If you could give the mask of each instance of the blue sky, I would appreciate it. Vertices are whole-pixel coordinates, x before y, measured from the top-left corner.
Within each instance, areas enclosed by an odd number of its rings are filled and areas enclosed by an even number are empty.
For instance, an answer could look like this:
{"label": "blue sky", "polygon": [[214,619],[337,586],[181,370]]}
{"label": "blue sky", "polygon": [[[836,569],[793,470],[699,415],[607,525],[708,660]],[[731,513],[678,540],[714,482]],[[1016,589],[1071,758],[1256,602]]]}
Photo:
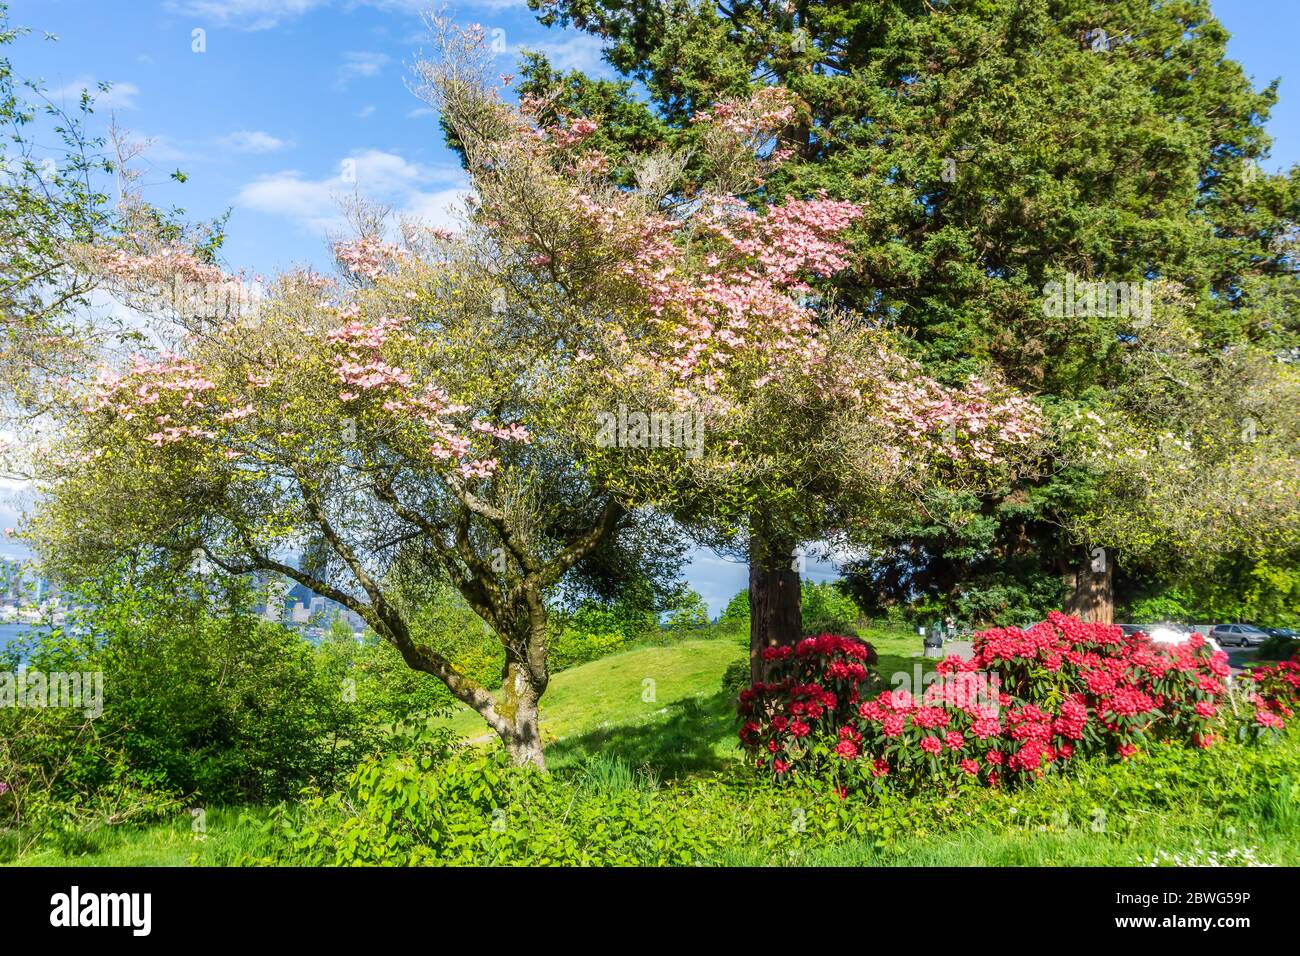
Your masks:
{"label": "blue sky", "polygon": [[[436,118],[406,86],[410,65],[428,36],[419,14],[429,0],[18,0],[11,4],[11,20],[34,28],[11,57],[23,73],[42,77],[57,98],[74,105],[81,87],[101,80],[115,83],[96,109],[102,121],[112,112],[119,125],[154,143],[144,158],[151,169],[149,197],[158,203],[182,205],[192,216],[207,217],[231,208],[226,256],[231,266],[266,272],[294,263],[325,264],[323,233],[339,227],[336,197],[356,190],[400,210],[436,219],[444,215],[464,180],[455,158],[442,144]],[[482,0],[449,8],[459,22],[482,24],[502,48],[501,71],[509,72],[521,46],[544,50],[559,65],[601,71],[597,41],[574,32],[551,31],[537,25],[521,0]],[[169,182],[169,174],[179,167],[190,177],[184,186]],[[57,35],[57,42],[44,40],[44,30]]]}
{"label": "blue sky", "polygon": [[[454,156],[443,145],[435,117],[404,84],[428,34],[419,15],[437,0],[9,0],[11,21],[33,29],[8,52],[19,74],[39,78],[72,107],[81,87],[108,80],[115,88],[101,99],[94,122],[104,124],[111,115],[137,138],[153,140],[143,159],[150,200],[185,208],[191,218],[207,218],[231,209],[225,256],[230,267],[265,273],[297,263],[327,266],[326,235],[342,228],[336,200],[354,190],[402,211],[434,220],[447,217],[465,182]],[[1295,36],[1300,35],[1300,4],[1292,0],[1220,0],[1213,7],[1233,35],[1230,51],[1259,87],[1281,76],[1281,100],[1267,127],[1275,139],[1269,170],[1300,162],[1300,68],[1293,68]],[[481,0],[450,4],[446,10],[461,23],[481,23],[500,48],[500,72],[511,73],[521,48],[542,50],[559,66],[609,75],[594,37],[539,26],[522,0]],[[746,583],[743,564],[700,552],[687,575],[715,612]],[[831,564],[809,560],[810,577],[821,580],[835,576]],[[12,505],[0,500],[0,520],[11,524]],[[189,176],[183,186],[168,178],[178,168]]]}

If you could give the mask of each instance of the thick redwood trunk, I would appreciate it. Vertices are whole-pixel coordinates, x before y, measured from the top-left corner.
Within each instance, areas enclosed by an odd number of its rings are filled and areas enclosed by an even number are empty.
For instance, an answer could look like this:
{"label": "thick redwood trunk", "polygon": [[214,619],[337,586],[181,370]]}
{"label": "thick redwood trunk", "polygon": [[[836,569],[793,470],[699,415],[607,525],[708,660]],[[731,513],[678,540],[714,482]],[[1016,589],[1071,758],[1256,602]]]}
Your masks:
{"label": "thick redwood trunk", "polygon": [[768,669],[761,656],[764,648],[796,644],[802,631],[800,577],[793,567],[794,543],[787,541],[762,540],[751,537],[749,575],[751,683],[767,680]]}
{"label": "thick redwood trunk", "polygon": [[1113,554],[1101,548],[1083,552],[1080,562],[1066,577],[1072,589],[1066,603],[1065,611],[1086,622],[1111,624],[1114,620],[1113,567]]}

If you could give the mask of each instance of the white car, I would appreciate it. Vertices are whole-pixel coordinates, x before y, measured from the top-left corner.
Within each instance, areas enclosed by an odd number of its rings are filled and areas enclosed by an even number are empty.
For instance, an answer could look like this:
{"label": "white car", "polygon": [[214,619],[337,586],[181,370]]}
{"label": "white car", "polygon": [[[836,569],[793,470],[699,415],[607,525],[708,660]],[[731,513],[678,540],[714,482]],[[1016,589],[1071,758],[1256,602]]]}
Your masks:
{"label": "white car", "polygon": [[[1190,628],[1181,625],[1161,624],[1143,625],[1143,632],[1147,634],[1153,643],[1176,645],[1186,643],[1195,632]],[[1215,639],[1205,636],[1205,642],[1214,651],[1221,651],[1222,647]]]}

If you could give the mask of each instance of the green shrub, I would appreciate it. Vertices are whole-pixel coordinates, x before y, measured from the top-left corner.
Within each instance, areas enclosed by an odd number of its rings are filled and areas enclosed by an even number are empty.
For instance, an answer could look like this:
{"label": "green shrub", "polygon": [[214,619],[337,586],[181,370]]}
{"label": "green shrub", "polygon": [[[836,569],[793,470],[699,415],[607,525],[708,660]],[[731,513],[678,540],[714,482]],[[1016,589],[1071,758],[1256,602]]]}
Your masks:
{"label": "green shrub", "polygon": [[813,635],[827,633],[857,635],[856,626],[860,611],[852,598],[841,592],[834,583],[815,583],[804,581],[801,587],[803,630],[804,635]]}
{"label": "green shrub", "polygon": [[672,633],[701,629],[710,625],[707,604],[699,593],[691,589],[686,589],[674,607],[670,609],[665,624],[665,630]]}
{"label": "green shrub", "polygon": [[382,739],[384,725],[446,702],[446,692],[428,676],[411,672],[394,649],[372,637],[359,643],[349,634],[330,634],[316,649],[294,631],[254,616],[247,582],[213,579],[200,585],[113,573],[85,588],[91,608],[80,617],[86,633],[76,637],[55,628],[7,647],[0,671],[14,671],[22,659],[31,672],[97,672],[103,674],[103,711],[92,718],[77,708],[0,707],[0,790],[0,825],[20,829],[22,850],[42,840],[71,845],[98,828],[154,818],[185,806],[284,799],[311,782],[330,788]]}
{"label": "green shrub", "polygon": [[161,774],[134,765],[119,735],[105,734],[95,720],[72,708],[18,708],[0,709],[0,831],[8,837],[0,848],[0,861],[17,857],[42,841],[71,854],[85,851],[94,832],[105,826],[156,821],[181,808],[181,793],[169,788]]}
{"label": "green shrub", "polygon": [[750,685],[751,671],[751,661],[746,657],[729,664],[724,672],[721,683],[722,690],[729,698],[735,701],[743,690]]}
{"label": "green shrub", "polygon": [[1279,636],[1270,636],[1258,648],[1256,656],[1258,660],[1283,661],[1290,660],[1300,655],[1300,640]]}
{"label": "green shrub", "polygon": [[417,746],[362,762],[349,776],[342,792],[312,796],[297,807],[280,807],[268,826],[267,855],[247,862],[306,865],[619,865],[642,863],[691,864],[711,845],[711,836],[692,828],[687,817],[663,813],[652,779],[637,775],[620,762],[596,761],[582,769],[574,781],[511,765],[502,753],[452,748],[449,737],[425,739]]}

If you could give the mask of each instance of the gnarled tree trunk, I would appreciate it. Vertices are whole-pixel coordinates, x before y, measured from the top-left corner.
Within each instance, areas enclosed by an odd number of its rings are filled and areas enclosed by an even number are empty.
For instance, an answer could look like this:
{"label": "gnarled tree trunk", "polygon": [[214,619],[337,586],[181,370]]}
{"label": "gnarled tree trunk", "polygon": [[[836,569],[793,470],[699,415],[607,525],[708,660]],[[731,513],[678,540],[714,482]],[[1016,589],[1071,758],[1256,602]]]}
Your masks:
{"label": "gnarled tree trunk", "polygon": [[520,766],[531,764],[544,771],[545,767],[539,724],[539,703],[543,687],[539,688],[536,680],[526,665],[510,661],[505,667],[501,689],[497,694],[493,709],[498,721],[494,726],[514,764]]}

